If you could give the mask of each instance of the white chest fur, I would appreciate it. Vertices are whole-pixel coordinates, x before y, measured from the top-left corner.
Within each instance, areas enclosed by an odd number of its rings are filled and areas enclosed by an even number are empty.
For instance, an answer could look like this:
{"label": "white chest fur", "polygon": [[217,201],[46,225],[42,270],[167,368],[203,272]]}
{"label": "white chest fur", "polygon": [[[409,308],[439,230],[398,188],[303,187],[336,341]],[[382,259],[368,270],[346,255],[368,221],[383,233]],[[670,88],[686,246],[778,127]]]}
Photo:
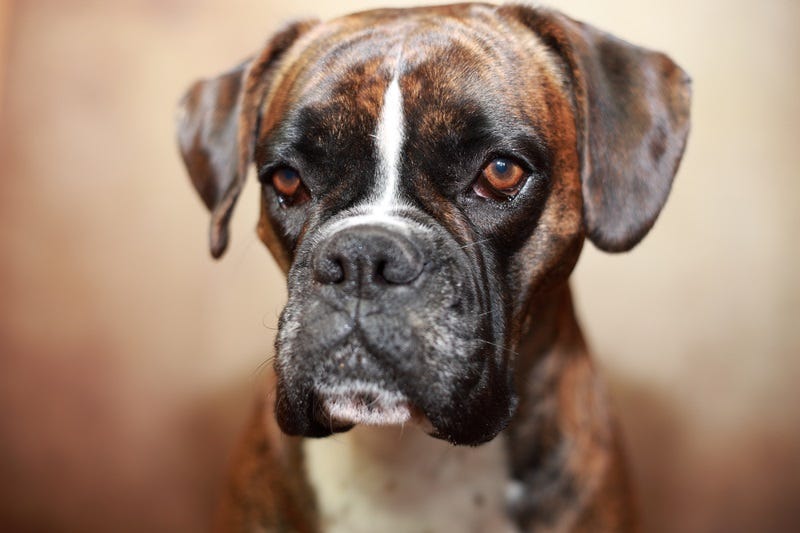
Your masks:
{"label": "white chest fur", "polygon": [[348,433],[319,440],[305,439],[304,444],[308,474],[319,503],[323,529],[327,533],[475,533],[484,532],[501,533],[517,531],[505,514],[505,494],[509,483],[504,444],[501,437],[478,448],[456,447],[428,436],[416,427],[372,427],[358,426]]}

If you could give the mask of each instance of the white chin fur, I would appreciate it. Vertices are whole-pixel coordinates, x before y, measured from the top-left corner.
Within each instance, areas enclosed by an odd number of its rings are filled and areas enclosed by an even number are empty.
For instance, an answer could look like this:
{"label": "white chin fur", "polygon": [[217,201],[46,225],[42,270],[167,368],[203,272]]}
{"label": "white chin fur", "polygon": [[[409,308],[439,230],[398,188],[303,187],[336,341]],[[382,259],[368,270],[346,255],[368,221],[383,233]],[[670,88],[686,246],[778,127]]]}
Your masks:
{"label": "white chin fur", "polygon": [[351,388],[347,387],[337,387],[333,389],[325,389],[318,391],[323,407],[331,419],[339,422],[375,426],[400,425],[404,424],[412,419],[411,407],[405,397],[398,393],[388,392],[368,387]]}

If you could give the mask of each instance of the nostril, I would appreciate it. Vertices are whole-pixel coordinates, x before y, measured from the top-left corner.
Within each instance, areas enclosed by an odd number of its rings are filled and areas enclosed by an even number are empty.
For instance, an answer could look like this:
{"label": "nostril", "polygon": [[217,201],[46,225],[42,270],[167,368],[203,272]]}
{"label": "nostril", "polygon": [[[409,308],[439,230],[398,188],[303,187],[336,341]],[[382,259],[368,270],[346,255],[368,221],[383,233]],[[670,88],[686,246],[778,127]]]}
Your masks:
{"label": "nostril", "polygon": [[380,262],[377,271],[386,282],[391,284],[402,285],[409,284],[419,277],[423,269],[424,264],[418,254],[411,253],[411,254],[401,252],[396,254],[397,256]]}
{"label": "nostril", "polygon": [[387,282],[393,283],[387,279],[386,280],[385,271],[387,263],[385,260],[380,260],[376,262],[374,270],[377,278]]}
{"label": "nostril", "polygon": [[391,263],[393,264],[388,264],[379,272],[385,281],[390,284],[403,285],[409,284],[415,280],[418,277],[422,270],[421,268],[417,269],[408,264],[403,264]]}
{"label": "nostril", "polygon": [[345,269],[341,257],[335,256],[329,256],[316,261],[314,268],[314,277],[316,281],[326,284],[337,284],[345,281]]}
{"label": "nostril", "polygon": [[383,289],[390,285],[400,286],[412,283],[422,274],[424,267],[424,256],[415,242],[407,237],[376,226],[358,226],[337,232],[319,244],[312,252],[312,266],[314,280],[325,285],[340,285],[347,295],[356,290],[361,297],[372,297]]}

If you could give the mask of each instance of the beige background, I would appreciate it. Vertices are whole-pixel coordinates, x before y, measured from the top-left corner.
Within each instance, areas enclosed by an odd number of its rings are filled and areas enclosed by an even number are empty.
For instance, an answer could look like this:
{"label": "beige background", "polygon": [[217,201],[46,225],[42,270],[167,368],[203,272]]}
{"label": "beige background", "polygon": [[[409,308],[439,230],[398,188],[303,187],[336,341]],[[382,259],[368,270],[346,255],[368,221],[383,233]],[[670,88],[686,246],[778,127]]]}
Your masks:
{"label": "beige background", "polygon": [[[206,526],[228,455],[271,347],[276,319],[286,294],[278,270],[255,237],[256,187],[247,188],[234,220],[232,246],[222,263],[211,262],[206,247],[206,214],[190,187],[174,148],[172,120],[176,101],[191,79],[223,70],[256,49],[283,21],[314,14],[325,17],[386,2],[151,0],[98,1],[28,0],[0,4],[0,174],[0,531],[202,531]],[[671,199],[651,235],[631,254],[609,257],[587,246],[574,278],[580,313],[620,412],[649,531],[677,532],[800,531],[800,277],[797,272],[800,183],[800,3],[795,0],[736,1],[553,0],[551,5],[635,42],[666,51],[694,76],[693,132]]]}

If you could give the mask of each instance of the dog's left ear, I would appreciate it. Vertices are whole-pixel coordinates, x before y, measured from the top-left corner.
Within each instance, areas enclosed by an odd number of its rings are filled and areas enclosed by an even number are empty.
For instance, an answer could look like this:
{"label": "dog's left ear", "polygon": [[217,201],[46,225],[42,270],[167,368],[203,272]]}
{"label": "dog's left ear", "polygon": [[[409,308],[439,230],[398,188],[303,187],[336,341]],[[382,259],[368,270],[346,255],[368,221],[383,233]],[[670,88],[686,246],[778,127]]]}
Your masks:
{"label": "dog's left ear", "polygon": [[242,189],[253,154],[259,112],[279,59],[298,37],[315,25],[317,21],[303,21],[291,25],[274,35],[259,55],[214,78],[196,81],[181,100],[178,119],[178,142],[183,159],[194,186],[211,213],[210,248],[213,257],[220,257],[228,244],[228,223],[236,201]]}
{"label": "dog's left ear", "polygon": [[535,32],[563,63],[574,98],[584,202],[584,216],[588,236],[598,248],[614,252],[629,250],[643,238],[653,225],[666,200],[683,153],[689,129],[690,80],[686,73],[664,54],[638,47],[556,12],[519,6],[502,6],[500,10],[516,18]]}

